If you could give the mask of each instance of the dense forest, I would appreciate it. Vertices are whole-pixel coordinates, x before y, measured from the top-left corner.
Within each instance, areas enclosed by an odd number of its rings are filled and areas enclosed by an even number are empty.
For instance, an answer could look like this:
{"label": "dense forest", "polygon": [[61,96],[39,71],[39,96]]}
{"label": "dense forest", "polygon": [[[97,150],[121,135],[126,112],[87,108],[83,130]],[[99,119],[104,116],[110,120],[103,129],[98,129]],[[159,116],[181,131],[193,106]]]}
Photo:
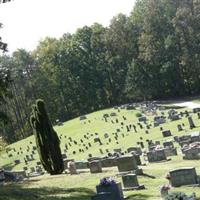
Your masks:
{"label": "dense forest", "polygon": [[35,99],[40,98],[44,100],[47,106],[49,114],[53,123],[58,119],[64,121],[100,109],[129,102],[143,100],[160,99],[190,95],[199,94],[200,90],[200,0],[138,0],[129,16],[121,14],[114,17],[111,21],[109,27],[105,27],[100,24],[96,23],[89,27],[87,26],[78,29],[74,34],[66,33],[60,38],[46,38],[38,44],[37,48],[30,53],[23,49],[19,49],[10,56],[4,54],[0,58],[0,107],[0,113],[6,120],[1,120],[0,133],[8,143],[24,138],[32,134],[29,121],[31,106]]}

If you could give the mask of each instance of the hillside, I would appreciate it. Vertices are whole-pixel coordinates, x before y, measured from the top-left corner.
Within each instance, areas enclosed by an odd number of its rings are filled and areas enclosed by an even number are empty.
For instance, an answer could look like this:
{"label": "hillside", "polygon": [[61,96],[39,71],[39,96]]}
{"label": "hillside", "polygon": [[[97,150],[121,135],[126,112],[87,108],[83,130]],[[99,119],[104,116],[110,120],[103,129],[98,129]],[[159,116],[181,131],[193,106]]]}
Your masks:
{"label": "hillside", "polygon": [[[172,121],[168,119],[165,123],[157,127],[153,127],[153,120],[155,113],[147,111],[142,115],[147,117],[147,124],[151,126],[147,135],[146,130],[146,126],[142,121],[142,130],[138,124],[138,113],[142,113],[141,108],[139,106],[134,109],[126,109],[125,107],[103,110],[86,115],[86,119],[82,120],[79,118],[66,122],[59,126],[54,126],[61,140],[61,147],[64,154],[65,145],[67,144],[68,148],[66,154],[68,158],[73,158],[77,161],[86,160],[89,154],[93,156],[103,156],[107,155],[107,151],[111,152],[115,149],[121,148],[124,153],[129,147],[138,146],[137,143],[143,141],[145,146],[144,152],[147,150],[147,140],[160,141],[161,145],[165,141],[171,139],[175,136],[179,136],[191,132],[199,130],[198,126],[191,131],[186,117],[181,118],[180,120]],[[147,190],[128,192],[124,194],[133,195],[144,195],[144,198],[137,198],[140,199],[155,199],[159,198],[159,186],[168,182],[165,178],[165,176],[169,170],[179,168],[179,167],[190,166],[196,167],[197,173],[200,172],[200,168],[198,162],[194,161],[183,160],[179,145],[175,144],[178,149],[178,156],[171,156],[171,161],[155,163],[147,163],[143,160],[141,161],[147,165],[140,167],[143,169],[144,173],[155,177],[155,179],[143,176],[139,176],[139,182],[145,185]],[[37,182],[26,185],[25,183],[23,187],[54,187],[55,184],[60,188],[70,188],[73,184],[73,188],[78,188],[82,186],[86,187],[94,191],[96,185],[101,177],[108,176],[113,176],[117,179],[120,179],[114,176],[117,172],[117,168],[112,168],[108,169],[104,169],[102,174],[92,175],[88,173],[83,173],[70,179],[70,175],[59,176],[55,179],[45,175],[41,177],[32,179]],[[27,152],[27,145],[31,148],[35,145],[34,136],[30,137],[8,146],[7,149],[11,149],[7,155],[6,151],[1,155],[0,160],[1,165],[13,170],[20,170],[25,166],[24,159],[26,155],[30,155],[30,152]],[[179,113],[186,110],[190,112],[195,124],[199,125],[199,120],[196,113],[192,113],[190,109],[174,107],[171,105],[163,106],[156,110],[158,116],[160,115],[167,116],[168,111],[173,108]],[[188,193],[195,192],[200,195],[198,188],[182,187],[179,189],[173,189],[173,191],[180,191]],[[165,130],[169,130],[173,133],[171,137],[164,138],[160,129],[161,126]],[[34,153],[34,160],[28,163],[28,168],[35,166],[38,159],[38,155]],[[185,123],[184,131],[178,132],[177,125]],[[132,127],[128,132],[126,127],[135,124],[136,126],[137,134]],[[94,142],[94,138],[97,138],[97,133],[103,145]],[[20,164],[15,165],[14,161],[20,158]],[[104,117],[105,113],[109,115],[106,123]],[[116,132],[118,132],[118,136],[117,141],[114,137]],[[105,132],[110,136],[106,140],[105,136]],[[9,158],[9,154],[14,155]],[[82,152],[78,152],[80,148]],[[111,117],[110,115],[117,115]],[[91,147],[87,144],[90,143]],[[88,198],[82,198],[85,200]]]}

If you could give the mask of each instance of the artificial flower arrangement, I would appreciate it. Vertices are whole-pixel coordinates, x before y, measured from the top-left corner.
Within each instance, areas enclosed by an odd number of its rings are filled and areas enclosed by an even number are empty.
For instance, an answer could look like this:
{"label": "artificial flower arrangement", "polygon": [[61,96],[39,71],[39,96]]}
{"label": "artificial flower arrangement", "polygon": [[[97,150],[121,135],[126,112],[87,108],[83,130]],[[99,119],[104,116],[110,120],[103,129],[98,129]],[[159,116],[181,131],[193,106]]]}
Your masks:
{"label": "artificial flower arrangement", "polygon": [[109,186],[117,184],[115,183],[117,182],[110,177],[106,177],[102,179],[101,178],[99,185],[102,186]]}

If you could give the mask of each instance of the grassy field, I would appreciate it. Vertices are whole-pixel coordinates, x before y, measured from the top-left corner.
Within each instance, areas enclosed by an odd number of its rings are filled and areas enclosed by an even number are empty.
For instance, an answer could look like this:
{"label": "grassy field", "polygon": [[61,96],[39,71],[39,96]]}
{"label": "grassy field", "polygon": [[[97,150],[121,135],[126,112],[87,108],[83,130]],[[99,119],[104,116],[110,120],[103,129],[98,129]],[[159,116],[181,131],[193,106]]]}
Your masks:
{"label": "grassy field", "polygon": [[[76,160],[87,160],[89,152],[94,156],[101,156],[99,149],[102,149],[105,155],[107,148],[111,153],[114,148],[121,148],[124,152],[128,147],[137,146],[137,141],[144,141],[145,145],[147,145],[146,140],[150,139],[154,141],[158,140],[162,142],[171,138],[172,137],[163,138],[159,127],[153,128],[153,127],[149,130],[149,134],[145,134],[145,128],[141,129],[137,126],[137,134],[132,130],[128,133],[125,125],[133,124],[137,125],[138,119],[135,114],[142,112],[139,109],[133,110],[120,109],[119,113],[117,109],[112,108],[87,115],[87,119],[82,121],[77,118],[71,121],[65,122],[63,126],[55,126],[55,128],[61,138],[61,147],[63,151],[66,143],[70,149],[67,152],[68,158],[73,158]],[[53,176],[46,175],[36,178],[32,178],[22,184],[13,184],[2,187],[0,187],[0,199],[13,199],[32,200],[39,199],[62,200],[89,200],[95,191],[95,185],[99,183],[99,179],[106,176],[111,176],[120,181],[121,179],[115,176],[117,173],[117,168],[111,168],[109,169],[104,169],[102,174],[90,174],[89,171],[83,171],[78,175],[71,176],[66,174],[58,176]],[[195,166],[199,175],[200,173],[200,161],[187,161],[183,160],[179,149],[179,155],[172,157],[171,161],[149,164],[142,166],[144,173],[155,177],[154,179],[146,176],[139,176],[138,179],[140,184],[144,184],[146,188],[145,190],[125,192],[125,196],[129,199],[140,200],[149,199],[156,200],[160,199],[159,186],[169,182],[165,178],[166,173],[171,169],[187,166]],[[28,145],[32,147],[35,146],[34,137],[32,136],[28,138],[11,145],[7,148],[15,148],[16,152],[12,151],[8,152],[13,154],[13,157],[9,158],[6,152],[2,152],[0,158],[1,165],[12,170],[19,170],[23,168],[24,164],[23,158],[31,153],[26,151]],[[173,136],[183,135],[190,132],[187,118],[183,118],[183,119],[172,122],[168,120],[167,123],[163,124],[162,126],[164,130],[171,130]],[[190,194],[194,191],[200,198],[200,193],[199,188],[185,187],[179,188],[172,188],[171,191],[181,191]],[[199,121],[196,114],[192,114],[194,122],[197,127],[191,131],[199,131]],[[103,121],[103,116],[105,113],[109,114],[115,112],[117,116],[108,118],[108,122]],[[95,133],[98,133],[103,145],[101,146],[94,142]],[[121,129],[119,136],[118,144],[116,144],[113,133],[115,133],[117,129]],[[148,124],[152,124],[154,117],[150,112],[147,114]],[[177,124],[185,123],[184,131],[178,132]],[[35,161],[29,162],[28,167],[34,166],[38,160],[38,155],[34,155]],[[71,143],[71,148],[69,145],[69,136],[78,143],[77,144]],[[109,134],[111,138],[111,142],[104,138],[105,133]],[[14,165],[14,160],[20,159],[21,163],[17,165]],[[187,110],[184,108],[179,108],[178,112]],[[85,134],[89,138],[87,139],[83,138]],[[79,149],[83,149],[85,152],[79,152]],[[117,118],[120,123],[115,123]],[[122,121],[124,124],[123,129],[121,123]],[[87,146],[90,141],[91,147]],[[164,111],[166,113],[170,107]],[[127,119],[123,120],[123,115]],[[121,137],[124,133],[125,137]],[[79,140],[83,139],[83,143]],[[88,149],[86,151],[86,145]]]}

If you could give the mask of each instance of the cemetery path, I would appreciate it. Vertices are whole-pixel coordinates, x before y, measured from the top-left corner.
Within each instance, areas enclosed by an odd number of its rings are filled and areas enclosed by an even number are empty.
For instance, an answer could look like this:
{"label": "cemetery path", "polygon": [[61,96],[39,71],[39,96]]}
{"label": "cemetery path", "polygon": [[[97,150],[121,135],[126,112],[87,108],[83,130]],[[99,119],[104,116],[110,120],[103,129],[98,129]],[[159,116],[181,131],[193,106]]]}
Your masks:
{"label": "cemetery path", "polygon": [[185,101],[187,102],[177,103],[174,104],[175,106],[186,107],[193,109],[194,108],[200,107],[200,104],[189,101]]}

